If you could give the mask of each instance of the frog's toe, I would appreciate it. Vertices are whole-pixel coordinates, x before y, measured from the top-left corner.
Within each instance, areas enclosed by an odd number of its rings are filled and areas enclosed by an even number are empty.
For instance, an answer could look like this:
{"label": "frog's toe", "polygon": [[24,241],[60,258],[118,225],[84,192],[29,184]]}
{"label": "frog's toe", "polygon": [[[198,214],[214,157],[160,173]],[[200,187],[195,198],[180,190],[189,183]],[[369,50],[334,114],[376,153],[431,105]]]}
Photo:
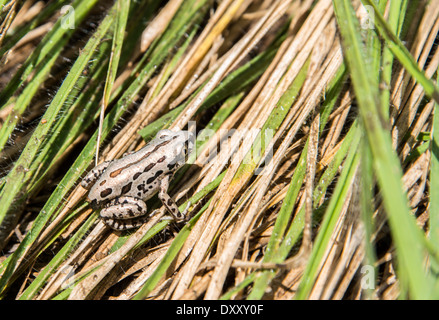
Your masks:
{"label": "frog's toe", "polygon": [[103,219],[104,223],[113,229],[118,231],[122,231],[139,227],[148,221],[148,216],[143,216],[145,217],[141,217],[132,219],[119,219],[121,220],[111,218]]}
{"label": "frog's toe", "polygon": [[107,204],[105,208],[102,209],[100,213],[101,217],[105,218],[118,219],[131,219],[137,217],[146,215],[147,211],[147,206],[143,201],[128,197],[123,197],[114,199]]}

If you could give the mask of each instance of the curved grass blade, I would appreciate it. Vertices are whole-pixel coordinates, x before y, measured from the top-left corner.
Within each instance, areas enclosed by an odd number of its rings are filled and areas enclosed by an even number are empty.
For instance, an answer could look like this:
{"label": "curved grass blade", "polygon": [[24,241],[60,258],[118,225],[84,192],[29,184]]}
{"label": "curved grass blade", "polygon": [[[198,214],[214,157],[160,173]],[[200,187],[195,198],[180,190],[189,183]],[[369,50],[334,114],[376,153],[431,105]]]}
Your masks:
{"label": "curved grass blade", "polygon": [[[384,85],[385,89],[381,91],[381,104],[384,116],[387,121],[389,119],[390,87],[394,57],[392,53],[386,45],[383,49],[381,66],[382,64],[381,81]],[[398,38],[401,32],[400,23],[404,20],[405,10],[407,6],[407,1],[396,0],[391,0],[390,4],[388,22],[392,32],[396,34]]]}
{"label": "curved grass blade", "polygon": [[411,76],[422,85],[427,95],[433,98],[439,104],[439,90],[435,83],[426,77],[424,71],[420,69],[417,63],[408,50],[401,41],[394,33],[391,28],[380,13],[374,2],[370,0],[361,0],[366,4],[370,6],[374,9],[375,24],[380,34],[385,40],[387,46]]}

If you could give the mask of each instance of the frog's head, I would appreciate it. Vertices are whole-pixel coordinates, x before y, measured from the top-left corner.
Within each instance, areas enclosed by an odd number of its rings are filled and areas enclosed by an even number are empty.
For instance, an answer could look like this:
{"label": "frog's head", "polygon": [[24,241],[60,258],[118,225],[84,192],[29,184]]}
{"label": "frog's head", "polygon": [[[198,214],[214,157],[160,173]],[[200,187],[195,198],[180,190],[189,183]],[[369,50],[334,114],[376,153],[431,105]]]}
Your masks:
{"label": "frog's head", "polygon": [[169,150],[169,153],[171,153],[173,160],[172,162],[177,164],[178,167],[182,166],[187,160],[189,156],[192,152],[194,148],[195,136],[192,132],[183,130],[178,131],[174,131],[166,129],[158,132],[156,136],[156,140],[162,141],[169,140],[169,142],[166,146],[166,150]]}

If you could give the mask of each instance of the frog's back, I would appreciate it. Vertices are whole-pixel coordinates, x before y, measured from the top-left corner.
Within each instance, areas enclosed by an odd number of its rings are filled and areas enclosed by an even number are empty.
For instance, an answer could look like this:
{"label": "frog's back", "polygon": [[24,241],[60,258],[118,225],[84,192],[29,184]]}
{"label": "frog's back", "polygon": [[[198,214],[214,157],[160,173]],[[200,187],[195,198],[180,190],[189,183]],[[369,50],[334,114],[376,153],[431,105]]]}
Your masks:
{"label": "frog's back", "polygon": [[150,198],[159,190],[159,180],[163,175],[173,171],[173,165],[170,161],[169,156],[165,150],[166,146],[172,142],[172,139],[166,139],[160,140],[155,139],[142,149],[121,159],[113,161],[106,169],[91,189],[89,195],[89,200],[99,203],[111,200],[122,195],[130,196],[145,200]]}

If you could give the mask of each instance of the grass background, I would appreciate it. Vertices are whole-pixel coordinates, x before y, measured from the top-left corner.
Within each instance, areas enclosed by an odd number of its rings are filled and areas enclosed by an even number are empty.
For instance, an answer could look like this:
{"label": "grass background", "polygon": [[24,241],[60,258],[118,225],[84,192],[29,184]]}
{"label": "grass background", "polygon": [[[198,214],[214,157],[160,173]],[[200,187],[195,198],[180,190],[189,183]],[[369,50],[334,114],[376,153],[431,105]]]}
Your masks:
{"label": "grass background", "polygon": [[[0,250],[0,298],[5,299],[433,299],[439,298],[438,275],[439,207],[437,121],[434,112],[439,96],[436,79],[439,59],[436,40],[439,27],[439,2],[420,0],[359,1],[341,0],[202,0],[28,1],[0,0]],[[195,130],[197,134],[197,152],[177,173],[169,191],[183,210],[190,200],[190,222],[178,225],[156,216],[136,230],[115,233],[103,224],[85,201],[86,191],[79,184],[83,176],[98,162],[122,157],[125,152],[141,149],[162,128]],[[147,202],[150,209],[161,207],[156,197]]]}

